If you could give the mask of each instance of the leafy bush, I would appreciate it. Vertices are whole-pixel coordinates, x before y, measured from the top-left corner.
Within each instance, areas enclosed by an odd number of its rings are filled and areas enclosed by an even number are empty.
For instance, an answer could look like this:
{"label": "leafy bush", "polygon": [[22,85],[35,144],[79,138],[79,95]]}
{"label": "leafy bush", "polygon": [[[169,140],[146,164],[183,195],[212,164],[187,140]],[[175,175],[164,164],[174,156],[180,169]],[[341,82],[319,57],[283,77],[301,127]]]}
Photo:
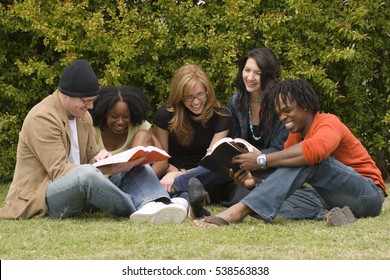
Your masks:
{"label": "leafy bush", "polygon": [[313,83],[321,98],[322,110],[337,114],[357,135],[380,166],[385,176],[389,174],[390,143],[389,134],[390,113],[389,109],[390,72],[389,51],[390,41],[389,8],[385,1],[377,0],[345,1],[326,1],[292,0],[276,1],[266,0],[186,1],[166,0],[154,1],[150,0],[140,1],[35,0],[15,1],[7,0],[0,3],[0,34],[4,39],[0,41],[0,84],[1,144],[0,178],[10,180],[13,171],[18,131],[26,114],[33,105],[56,89],[59,77],[64,67],[79,58],[88,59],[97,73],[101,85],[114,84],[132,84],[144,90],[152,104],[153,111],[165,101],[169,82],[175,70],[184,63],[196,63],[202,66],[210,76],[223,103],[233,94],[237,60],[246,50],[256,47],[266,46],[273,49],[281,62],[283,77],[297,77],[306,79]]}

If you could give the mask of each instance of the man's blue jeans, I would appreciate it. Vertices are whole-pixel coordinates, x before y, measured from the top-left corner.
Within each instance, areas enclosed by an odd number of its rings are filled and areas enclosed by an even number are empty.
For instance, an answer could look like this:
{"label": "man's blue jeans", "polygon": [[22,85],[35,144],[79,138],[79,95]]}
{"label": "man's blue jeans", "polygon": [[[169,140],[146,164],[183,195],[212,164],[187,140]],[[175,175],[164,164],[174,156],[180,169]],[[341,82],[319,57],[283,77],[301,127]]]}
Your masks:
{"label": "man's blue jeans", "polygon": [[149,165],[137,166],[125,173],[117,174],[108,179],[96,168],[92,165],[88,164],[83,164],[73,169],[65,175],[60,178],[49,183],[46,192],[46,202],[48,209],[48,216],[52,218],[66,218],[71,217],[82,211],[87,207],[91,205],[107,211],[112,214],[118,216],[128,217],[147,203],[159,199],[164,198],[169,199],[169,195],[163,188],[157,177]]}
{"label": "man's blue jeans", "polygon": [[[340,207],[349,206],[354,214],[358,218],[379,215],[383,206],[384,198],[382,190],[372,182],[372,179],[363,177],[352,168],[345,165],[331,157],[330,157],[318,164],[314,165],[298,167],[280,167],[262,183],[253,190],[241,201],[250,208],[263,219],[271,223],[278,214],[284,202],[296,191],[301,188],[304,183],[308,183],[314,188],[325,203],[328,210],[334,207]],[[305,208],[305,200],[303,200],[301,209]]]}
{"label": "man's blue jeans", "polygon": [[[200,180],[211,197],[212,203],[216,203],[228,207],[236,203],[249,194],[251,190],[235,185],[232,179],[228,179],[217,174],[201,166],[198,166],[189,172],[178,177],[175,181],[173,186],[177,192],[177,195],[182,197],[188,199],[188,182],[193,176]],[[322,220],[328,211],[324,202],[314,188],[301,187],[301,188],[294,192],[294,194],[287,198],[282,205],[278,214],[280,216],[287,219],[305,219]],[[269,171],[267,172],[254,172],[253,174],[260,178],[264,178],[273,173]]]}

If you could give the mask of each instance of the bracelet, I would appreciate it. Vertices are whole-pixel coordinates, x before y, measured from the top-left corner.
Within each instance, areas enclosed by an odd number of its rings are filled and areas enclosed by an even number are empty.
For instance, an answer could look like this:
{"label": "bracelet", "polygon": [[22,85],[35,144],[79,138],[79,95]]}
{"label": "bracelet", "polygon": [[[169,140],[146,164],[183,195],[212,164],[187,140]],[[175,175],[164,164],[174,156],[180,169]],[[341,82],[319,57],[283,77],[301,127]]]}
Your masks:
{"label": "bracelet", "polygon": [[183,174],[187,173],[188,171],[186,169],[182,168],[178,170]]}

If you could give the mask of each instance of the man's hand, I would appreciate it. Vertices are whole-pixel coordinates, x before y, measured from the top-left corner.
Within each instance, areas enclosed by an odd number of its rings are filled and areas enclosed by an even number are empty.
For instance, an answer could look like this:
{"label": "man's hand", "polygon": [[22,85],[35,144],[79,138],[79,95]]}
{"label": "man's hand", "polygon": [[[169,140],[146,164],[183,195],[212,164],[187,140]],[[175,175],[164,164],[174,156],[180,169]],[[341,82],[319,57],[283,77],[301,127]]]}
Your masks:
{"label": "man's hand", "polygon": [[230,177],[233,178],[235,184],[246,188],[249,189],[253,189],[258,181],[258,180],[255,179],[249,171],[246,171],[241,169],[234,173],[235,172],[231,169],[230,168],[229,173]]}
{"label": "man's hand", "polygon": [[233,157],[232,162],[234,164],[239,164],[241,170],[242,169],[248,171],[254,171],[259,169],[259,165],[257,163],[257,158],[260,154],[257,152],[247,152],[249,153],[240,154]]}
{"label": "man's hand", "polygon": [[98,161],[106,158],[110,156],[112,156],[112,154],[106,150],[104,149],[100,151],[95,155],[94,159],[93,157],[93,162],[97,162]]}

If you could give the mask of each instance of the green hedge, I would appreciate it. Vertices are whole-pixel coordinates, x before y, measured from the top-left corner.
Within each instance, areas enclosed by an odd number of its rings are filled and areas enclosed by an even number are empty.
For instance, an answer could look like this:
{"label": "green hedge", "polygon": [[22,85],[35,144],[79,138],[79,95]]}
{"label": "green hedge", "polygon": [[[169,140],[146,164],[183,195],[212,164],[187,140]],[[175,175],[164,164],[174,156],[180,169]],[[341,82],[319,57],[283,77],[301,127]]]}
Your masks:
{"label": "green hedge", "polygon": [[114,84],[132,84],[146,92],[154,110],[166,100],[168,84],[173,72],[181,65],[188,62],[200,64],[211,77],[221,101],[225,103],[234,91],[237,59],[247,50],[256,47],[266,46],[273,49],[281,62],[283,77],[297,77],[306,79],[313,83],[321,98],[322,110],[337,114],[362,141],[387,177],[389,172],[390,144],[389,133],[390,114],[389,107],[390,71],[389,52],[390,40],[389,7],[384,0],[336,1],[323,0],[247,1],[234,0],[224,1],[180,1],[172,0],[150,1],[137,1],[35,0],[15,1],[7,0],[0,3],[0,105],[0,146],[1,150],[0,169],[0,179],[11,180],[14,166],[18,132],[28,110],[40,100],[55,90],[62,70],[77,58],[88,59],[97,73],[101,85]]}

